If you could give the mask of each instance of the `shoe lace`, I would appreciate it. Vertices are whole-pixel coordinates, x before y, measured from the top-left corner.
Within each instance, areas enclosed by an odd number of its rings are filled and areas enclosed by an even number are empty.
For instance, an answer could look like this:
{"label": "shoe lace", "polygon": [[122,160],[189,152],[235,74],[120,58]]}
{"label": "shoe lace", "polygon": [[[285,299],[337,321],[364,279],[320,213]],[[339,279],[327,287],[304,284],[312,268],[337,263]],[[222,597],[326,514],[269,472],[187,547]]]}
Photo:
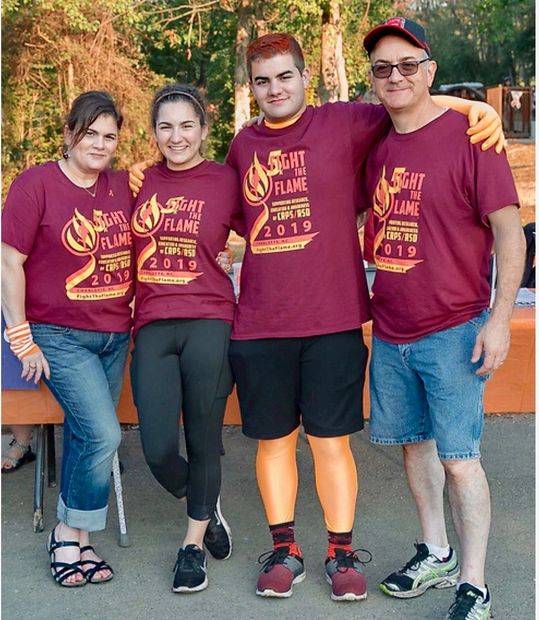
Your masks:
{"label": "shoe lace", "polygon": [[[336,549],[335,558],[337,565],[337,570],[340,572],[344,572],[349,568],[354,568],[354,562],[358,562],[363,565],[364,565],[372,561],[373,557],[371,552],[365,549],[359,548],[352,550]],[[366,554],[366,559],[361,559],[358,555],[358,553],[362,553]]]}
{"label": "shoe lace", "polygon": [[179,549],[177,559],[173,571],[174,573],[178,567],[182,571],[193,571],[198,569],[199,566],[193,549]]}
{"label": "shoe lace", "polygon": [[258,559],[258,563],[263,565],[262,570],[266,572],[272,567],[278,564],[282,564],[288,555],[291,555],[291,551],[289,546],[282,546],[265,552],[260,555]]}
{"label": "shoe lace", "polygon": [[426,552],[425,549],[420,549],[419,541],[415,541],[416,554],[403,566],[399,572],[404,573],[409,570],[413,570],[417,569],[422,561],[428,557],[428,547]]}
{"label": "shoe lace", "polygon": [[450,607],[448,615],[451,620],[467,620],[469,612],[472,610],[478,597],[473,593],[467,592],[457,592],[455,601]]}

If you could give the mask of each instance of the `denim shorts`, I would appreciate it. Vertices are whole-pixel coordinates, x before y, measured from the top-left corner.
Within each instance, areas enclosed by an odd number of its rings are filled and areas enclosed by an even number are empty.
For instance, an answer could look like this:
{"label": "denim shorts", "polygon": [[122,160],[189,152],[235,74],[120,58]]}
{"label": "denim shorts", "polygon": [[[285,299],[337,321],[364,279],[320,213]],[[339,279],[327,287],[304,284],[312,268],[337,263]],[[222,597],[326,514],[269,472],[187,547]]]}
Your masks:
{"label": "denim shorts", "polygon": [[484,422],[483,397],[486,376],[479,376],[474,373],[482,364],[482,360],[472,365],[470,360],[477,335],[489,315],[485,311],[478,316],[457,326],[435,333],[409,344],[391,344],[374,337],[370,367],[370,396],[371,402],[370,439],[373,443],[389,445],[405,445],[432,439],[436,441],[439,458],[443,460],[480,458],[480,441]]}

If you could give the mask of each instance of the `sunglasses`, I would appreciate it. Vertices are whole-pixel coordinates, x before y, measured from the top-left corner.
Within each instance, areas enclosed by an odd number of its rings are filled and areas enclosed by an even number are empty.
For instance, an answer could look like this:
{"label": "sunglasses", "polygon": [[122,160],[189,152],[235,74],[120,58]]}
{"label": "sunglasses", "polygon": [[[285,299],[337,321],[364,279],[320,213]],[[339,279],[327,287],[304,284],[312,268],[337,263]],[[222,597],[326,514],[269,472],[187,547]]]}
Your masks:
{"label": "sunglasses", "polygon": [[410,76],[416,74],[419,69],[419,65],[431,59],[429,57],[422,60],[409,60],[394,64],[375,64],[370,67],[375,78],[388,78],[392,73],[394,68],[397,68],[398,72],[403,76]]}

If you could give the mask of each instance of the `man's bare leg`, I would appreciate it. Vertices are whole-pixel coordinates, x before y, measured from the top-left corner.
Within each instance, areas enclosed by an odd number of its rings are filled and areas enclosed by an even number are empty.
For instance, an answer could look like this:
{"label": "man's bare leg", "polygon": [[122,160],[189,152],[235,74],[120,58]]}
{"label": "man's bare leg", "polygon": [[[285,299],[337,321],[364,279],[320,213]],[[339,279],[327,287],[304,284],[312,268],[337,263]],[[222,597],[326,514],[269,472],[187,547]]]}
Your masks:
{"label": "man's bare leg", "polygon": [[460,545],[461,567],[460,582],[467,582],[484,589],[485,585],[484,571],[490,524],[490,497],[487,479],[479,459],[459,460],[443,461],[447,477],[449,496],[453,518]]}
{"label": "man's bare leg", "polygon": [[441,547],[446,547],[448,543],[444,514],[443,494],[445,481],[445,472],[437,454],[435,440],[431,440],[403,446],[404,466],[410,490],[416,505],[421,527],[421,537],[423,541]]}

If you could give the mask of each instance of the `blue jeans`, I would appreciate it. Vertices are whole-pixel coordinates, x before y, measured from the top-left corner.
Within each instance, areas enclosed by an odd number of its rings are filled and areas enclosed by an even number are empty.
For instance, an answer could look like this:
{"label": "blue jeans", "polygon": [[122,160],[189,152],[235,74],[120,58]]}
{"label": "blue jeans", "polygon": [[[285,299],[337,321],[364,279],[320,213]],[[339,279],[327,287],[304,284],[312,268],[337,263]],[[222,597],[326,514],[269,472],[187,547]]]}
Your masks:
{"label": "blue jeans", "polygon": [[373,337],[370,368],[371,414],[369,428],[371,441],[378,444],[395,445],[411,444],[432,439],[436,441],[439,458],[443,460],[480,458],[480,443],[483,427],[483,396],[486,376],[479,376],[474,373],[482,364],[482,360],[472,365],[470,360],[476,337],[488,316],[487,311],[462,324],[434,333],[409,344],[391,344]]}
{"label": "blue jeans", "polygon": [[61,486],[57,509],[58,518],[69,526],[89,531],[97,531],[105,528],[113,456],[121,441],[120,427],[116,414],[116,408],[120,396],[129,341],[130,333],[107,333],[83,330],[47,324],[32,324],[31,328],[34,340],[42,350],[50,365],[51,377],[45,382],[65,412]]}

